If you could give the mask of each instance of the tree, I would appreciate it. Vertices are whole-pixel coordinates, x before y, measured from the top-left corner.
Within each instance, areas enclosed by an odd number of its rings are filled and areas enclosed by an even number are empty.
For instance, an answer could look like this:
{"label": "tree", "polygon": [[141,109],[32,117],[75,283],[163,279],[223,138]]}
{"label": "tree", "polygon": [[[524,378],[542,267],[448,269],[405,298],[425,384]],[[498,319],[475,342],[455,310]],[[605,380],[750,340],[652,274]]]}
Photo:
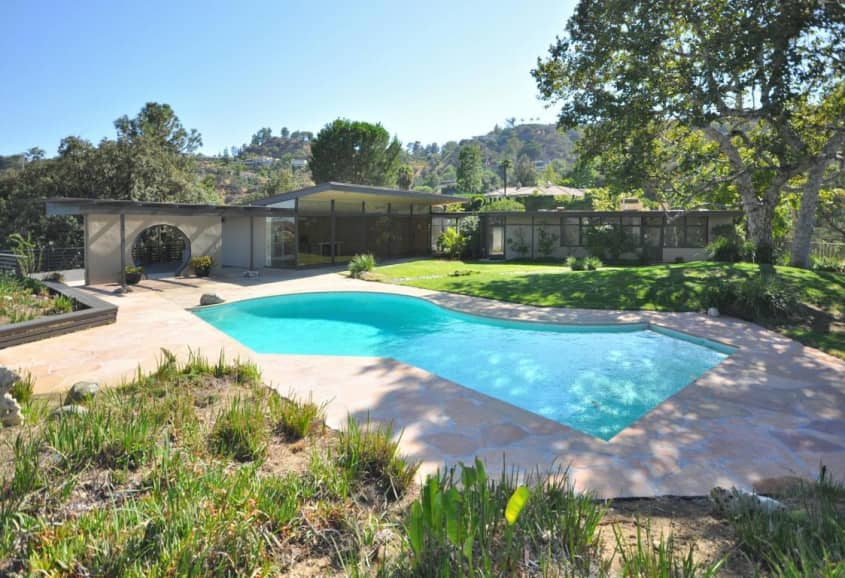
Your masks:
{"label": "tree", "polygon": [[281,128],[280,134],[282,138],[286,139],[290,137],[290,132],[287,126]]}
{"label": "tree", "polygon": [[[770,262],[773,256],[773,219],[786,187],[797,180],[803,182],[802,207],[796,228],[796,243],[808,245],[818,185],[823,184],[842,145],[845,105],[841,97],[829,98],[841,89],[845,67],[845,9],[840,3],[805,0],[705,0],[693,3],[614,0],[581,1],[563,36],[551,46],[549,56],[532,71],[544,99],[561,104],[559,127],[585,126],[578,150],[589,160],[602,157],[616,160],[604,164],[617,174],[605,172],[611,185],[644,188],[661,169],[666,177],[656,183],[668,187],[681,175],[686,194],[728,184],[738,193],[759,261]],[[687,179],[698,170],[694,158],[702,159],[708,178]],[[800,248],[794,247],[793,262],[801,263]]]}
{"label": "tree", "polygon": [[252,137],[251,142],[251,146],[261,146],[269,142],[272,137],[272,129],[268,127],[265,127],[258,130]]}
{"label": "tree", "polygon": [[460,192],[474,194],[482,192],[482,169],[481,150],[478,144],[472,143],[461,147],[459,154],[457,170],[457,187]]}
{"label": "tree", "polygon": [[309,159],[309,166],[315,183],[335,181],[359,184],[382,186],[394,183],[400,162],[401,145],[395,137],[391,139],[389,134],[381,125],[343,119],[338,119],[323,128],[311,143],[311,153]]}
{"label": "tree", "polygon": [[413,167],[409,165],[404,165],[399,168],[398,175],[398,185],[400,189],[407,190],[411,189],[413,185],[414,177],[415,176]]}
{"label": "tree", "polygon": [[515,175],[516,179],[520,186],[535,186],[537,183],[537,175],[535,165],[528,156],[524,155],[519,159],[516,168]]}
{"label": "tree", "polygon": [[508,172],[511,169],[513,164],[511,160],[506,158],[501,163],[501,167],[503,172],[504,190],[504,196],[507,197]]}

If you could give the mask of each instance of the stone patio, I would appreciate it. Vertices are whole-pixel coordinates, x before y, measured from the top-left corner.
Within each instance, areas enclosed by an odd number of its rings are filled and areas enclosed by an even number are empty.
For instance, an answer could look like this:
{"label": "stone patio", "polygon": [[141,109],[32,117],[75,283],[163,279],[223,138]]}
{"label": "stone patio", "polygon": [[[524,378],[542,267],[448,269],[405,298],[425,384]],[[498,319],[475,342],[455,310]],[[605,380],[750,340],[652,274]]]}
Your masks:
{"label": "stone patio", "polygon": [[[138,368],[153,369],[162,347],[185,357],[190,347],[214,358],[222,348],[229,357],[251,358],[260,364],[266,380],[284,393],[291,391],[328,401],[328,422],[338,428],[350,413],[359,419],[392,420],[404,430],[400,447],[409,455],[422,461],[421,473],[479,456],[496,468],[503,462],[527,468],[569,467],[578,487],[604,497],[706,494],[714,485],[750,487],[758,479],[787,475],[814,477],[823,462],[837,478],[845,478],[845,362],[750,323],[728,318],[711,318],[695,313],[628,312],[539,308],[397,286],[353,280],[323,269],[318,271],[266,272],[258,279],[244,279],[235,271],[221,278],[143,281],[131,294],[113,295],[114,286],[86,288],[94,294],[119,305],[118,323],[0,351],[0,364],[32,373],[38,394],[62,391],[80,379],[112,384],[131,378]],[[441,305],[472,313],[525,320],[567,323],[647,322],[738,347],[735,354],[607,442],[589,436],[392,359],[257,354],[194,316],[188,309],[197,305],[202,292],[218,292],[229,301],[288,293],[337,290],[390,292],[426,298]]]}

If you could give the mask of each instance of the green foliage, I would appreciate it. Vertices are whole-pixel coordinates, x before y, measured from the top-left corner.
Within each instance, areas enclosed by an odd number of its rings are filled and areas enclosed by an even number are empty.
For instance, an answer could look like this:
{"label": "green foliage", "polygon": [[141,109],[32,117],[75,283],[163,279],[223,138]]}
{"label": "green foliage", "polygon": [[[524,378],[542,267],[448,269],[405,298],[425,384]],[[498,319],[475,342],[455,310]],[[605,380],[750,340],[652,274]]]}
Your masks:
{"label": "green foliage", "polygon": [[507,239],[508,246],[518,257],[523,258],[527,256],[530,250],[530,247],[524,231],[522,227],[516,227],[512,233],[512,236]]}
{"label": "green foliage", "polygon": [[710,260],[722,262],[740,262],[750,260],[749,257],[753,255],[753,246],[734,235],[735,236],[717,236],[707,245],[706,249]]}
{"label": "green foliage", "polygon": [[481,242],[481,230],[479,217],[475,216],[468,216],[460,219],[458,226],[458,231],[465,240],[464,249],[461,255],[462,258],[477,258],[481,256],[477,253]]}
{"label": "green foliage", "polygon": [[613,527],[617,547],[616,550],[621,559],[621,575],[633,577],[644,576],[666,578],[707,578],[716,575],[725,560],[722,560],[708,567],[694,561],[694,546],[691,544],[685,555],[679,552],[672,534],[667,539],[661,534],[659,538],[654,540],[649,520],[643,523],[636,523],[636,542],[632,545],[626,546],[618,525]]}
{"label": "green foliage", "polygon": [[415,174],[414,168],[410,165],[403,165],[398,169],[397,183],[398,187],[403,190],[410,190],[413,186]]}
{"label": "green foliage", "polygon": [[845,568],[845,522],[842,512],[842,504],[845,499],[845,489],[842,484],[832,480],[826,468],[822,465],[818,481],[803,486],[797,490],[796,495],[787,496],[789,505],[787,509],[770,512],[760,508],[741,508],[731,514],[728,521],[735,531],[742,551],[758,562],[773,575],[794,578],[809,576],[833,577],[842,575]]}
{"label": "green foliage", "polygon": [[412,572],[416,575],[432,576],[521,575],[528,572],[527,562],[535,567],[560,568],[567,574],[588,575],[594,567],[599,540],[598,527],[605,510],[588,495],[576,493],[565,472],[554,472],[547,476],[528,474],[525,485],[518,485],[519,471],[504,469],[498,481],[489,479],[483,463],[477,458],[473,466],[461,464],[427,478],[419,497],[412,505],[405,526],[407,541],[412,554]]}
{"label": "green foliage", "polygon": [[210,436],[210,446],[212,451],[219,456],[230,457],[242,462],[259,460],[265,456],[269,434],[263,410],[254,399],[235,397],[227,408],[221,411],[217,417]]}
{"label": "green foliage", "polygon": [[392,424],[374,424],[368,419],[363,425],[350,415],[345,428],[340,431],[337,458],[338,463],[348,474],[348,479],[359,484],[364,483],[373,483],[388,500],[400,499],[413,484],[419,464],[410,462],[399,453],[399,441],[394,439]]}
{"label": "green foliage", "polygon": [[729,310],[740,317],[756,321],[787,319],[797,314],[798,300],[795,291],[784,283],[775,275],[762,274],[751,278],[731,287],[731,292]]}
{"label": "green foliage", "polygon": [[525,208],[524,204],[512,198],[503,198],[487,202],[479,208],[479,212],[524,212]]}
{"label": "green foliage", "polygon": [[74,310],[75,302],[71,299],[61,294],[54,294],[42,283],[35,279],[27,277],[19,277],[9,274],[0,274],[0,324],[24,322],[47,315],[66,313]]}
{"label": "green foliage", "polygon": [[477,144],[471,143],[461,147],[457,167],[457,190],[462,193],[475,194],[482,192],[482,166],[481,149]]}
{"label": "green foliage", "polygon": [[539,253],[542,258],[549,258],[554,253],[558,246],[559,236],[558,234],[546,231],[545,227],[541,226],[538,230],[538,249]]}
{"label": "green foliage", "polygon": [[343,119],[338,119],[323,128],[311,143],[311,151],[309,162],[313,180],[318,184],[331,181],[380,186],[394,184],[400,163],[401,144],[394,137],[391,141],[389,133],[381,125]]}
{"label": "green foliage", "polygon": [[294,441],[304,438],[317,428],[324,427],[326,403],[316,404],[310,395],[307,399],[302,399],[290,392],[286,398],[276,395],[271,395],[268,401],[270,419],[274,426],[274,430],[282,434],[290,441]]}
{"label": "green foliage", "polygon": [[584,263],[583,259],[579,259],[573,255],[569,255],[565,261],[566,266],[567,266],[573,271],[580,271],[584,270]]}
{"label": "green foliage", "polygon": [[586,229],[585,233],[587,249],[590,255],[606,261],[618,261],[622,254],[636,251],[637,249],[627,241],[621,233],[620,228],[609,225],[595,225]]}
{"label": "green foliage", "polygon": [[437,247],[439,251],[447,256],[451,259],[459,259],[465,250],[467,245],[467,240],[456,228],[446,228],[439,236],[437,242]]}
{"label": "green foliage", "polygon": [[372,271],[376,265],[375,257],[371,254],[355,254],[348,264],[348,271],[353,278],[360,278],[363,273]]}
{"label": "green foliage", "polygon": [[9,392],[14,399],[18,401],[22,405],[28,405],[32,399],[34,389],[34,385],[31,374],[27,373],[11,385]]}
{"label": "green foliage", "polygon": [[127,284],[136,284],[140,281],[144,274],[144,270],[142,266],[127,265],[124,269],[124,276]]}
{"label": "green foliage", "polygon": [[811,268],[815,271],[823,271],[839,273],[845,273],[845,259],[833,257],[813,257],[811,263],[812,263]]}
{"label": "green foliage", "polygon": [[8,240],[12,247],[12,252],[16,257],[19,271],[21,276],[26,277],[37,271],[40,267],[40,254],[34,242],[33,242],[31,233],[27,233],[26,237],[18,233],[9,234]]}
{"label": "green foliage", "polygon": [[589,257],[584,258],[583,263],[584,269],[591,271],[596,270],[602,267],[603,265],[602,261],[597,257],[591,256],[587,256]]}
{"label": "green foliage", "polygon": [[213,257],[209,256],[195,256],[191,258],[189,263],[191,268],[198,277],[205,277],[209,275],[214,263]]}

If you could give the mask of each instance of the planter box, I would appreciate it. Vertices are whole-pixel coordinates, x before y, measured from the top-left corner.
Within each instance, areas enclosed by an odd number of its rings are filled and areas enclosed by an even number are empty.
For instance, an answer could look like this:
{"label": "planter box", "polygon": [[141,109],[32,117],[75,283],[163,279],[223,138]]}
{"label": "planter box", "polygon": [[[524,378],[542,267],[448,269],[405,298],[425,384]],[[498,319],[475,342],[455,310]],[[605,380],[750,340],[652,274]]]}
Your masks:
{"label": "planter box", "polygon": [[65,295],[85,307],[85,309],[57,315],[50,315],[24,322],[4,325],[0,325],[0,349],[98,326],[115,323],[117,314],[117,306],[77,290],[58,283],[50,282],[43,282],[51,291]]}

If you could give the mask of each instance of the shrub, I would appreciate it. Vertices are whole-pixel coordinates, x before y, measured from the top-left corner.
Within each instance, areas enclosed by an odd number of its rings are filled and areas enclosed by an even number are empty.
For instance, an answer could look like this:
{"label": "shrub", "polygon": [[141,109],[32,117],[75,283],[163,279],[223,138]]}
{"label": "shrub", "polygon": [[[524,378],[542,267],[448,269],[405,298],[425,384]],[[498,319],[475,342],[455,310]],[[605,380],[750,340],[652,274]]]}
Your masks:
{"label": "shrub", "polygon": [[602,261],[598,257],[590,256],[583,259],[584,268],[587,270],[595,270],[603,266]]}
{"label": "shrub", "polygon": [[465,240],[464,249],[461,256],[464,258],[473,258],[477,257],[476,253],[480,243],[480,219],[476,216],[469,216],[461,219],[458,224],[458,231]]}
{"label": "shrub", "polygon": [[845,259],[840,259],[833,257],[811,257],[811,269],[815,271],[824,271],[840,273],[845,273]]}
{"label": "shrub", "polygon": [[363,273],[372,271],[376,264],[374,256],[371,254],[355,254],[348,265],[348,271],[353,278],[360,278]]}
{"label": "shrub", "polygon": [[729,307],[731,312],[740,317],[750,320],[773,320],[789,318],[794,315],[799,302],[794,290],[786,285],[773,275],[759,275],[746,280],[731,288],[728,299],[730,303]]}
{"label": "shrub", "polygon": [[712,242],[707,245],[706,250],[711,261],[728,262],[739,262],[747,260],[753,260],[753,245],[741,239],[735,235],[730,236],[718,236],[714,238]]}
{"label": "shrub", "polygon": [[451,259],[456,259],[461,257],[466,247],[467,240],[457,229],[449,228],[442,232],[438,238],[437,243],[438,250],[446,255]]}
{"label": "shrub", "polygon": [[636,251],[636,247],[632,246],[620,233],[620,231],[617,227],[610,225],[596,225],[586,229],[586,244],[589,254],[607,261],[615,261],[619,259],[622,254]]}
{"label": "shrub", "polygon": [[219,456],[229,457],[242,462],[255,460],[263,457],[266,453],[267,440],[269,436],[264,414],[256,401],[234,397],[228,408],[223,409],[217,417],[211,433],[210,444],[212,451]]}
{"label": "shrub", "polygon": [[26,277],[37,271],[40,267],[40,254],[33,241],[30,233],[25,237],[19,233],[14,233],[8,236],[8,240],[11,245],[11,249],[16,258],[20,275]]}
{"label": "shrub", "polygon": [[584,270],[584,260],[577,258],[574,256],[569,256],[566,260],[566,264],[571,270],[576,271],[580,271]]}
{"label": "shrub", "polygon": [[600,522],[606,510],[589,495],[575,492],[565,472],[553,472],[547,476],[526,474],[525,485],[519,486],[520,471],[504,469],[498,481],[489,479],[483,463],[477,458],[473,466],[461,464],[427,478],[418,498],[412,505],[405,525],[406,541],[411,551],[412,574],[416,576],[511,576],[534,575],[533,568],[564,568],[567,572],[536,573],[540,575],[604,575],[592,563],[597,557]]}
{"label": "shrub", "polygon": [[479,208],[479,212],[525,212],[525,205],[517,200],[510,198],[503,198],[495,200],[485,204]]}
{"label": "shrub", "polygon": [[205,277],[209,275],[214,262],[212,256],[196,256],[191,258],[189,264],[192,269],[198,277]]}
{"label": "shrub", "polygon": [[361,482],[372,482],[382,491],[387,499],[398,499],[412,486],[419,464],[408,462],[399,452],[399,440],[393,440],[393,424],[375,425],[368,420],[362,427],[355,418],[349,415],[346,427],[339,432],[338,454],[338,464],[348,472],[350,480]]}

